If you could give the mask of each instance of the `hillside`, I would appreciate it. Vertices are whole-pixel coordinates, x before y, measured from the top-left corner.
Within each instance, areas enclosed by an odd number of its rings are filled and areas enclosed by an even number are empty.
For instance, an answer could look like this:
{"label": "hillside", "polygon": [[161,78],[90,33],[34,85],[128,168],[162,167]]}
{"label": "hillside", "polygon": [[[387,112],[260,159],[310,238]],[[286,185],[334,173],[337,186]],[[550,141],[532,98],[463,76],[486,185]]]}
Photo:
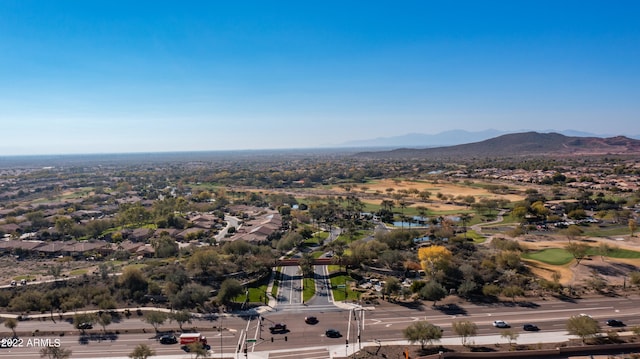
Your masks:
{"label": "hillside", "polygon": [[413,149],[403,148],[390,151],[370,152],[362,152],[357,154],[358,157],[380,158],[438,158],[442,159],[451,158],[519,157],[534,156],[568,157],[573,156],[616,155],[640,155],[640,141],[623,136],[619,136],[607,138],[566,136],[561,134],[555,133],[524,132],[524,133],[507,134],[479,142],[452,146],[421,149]]}

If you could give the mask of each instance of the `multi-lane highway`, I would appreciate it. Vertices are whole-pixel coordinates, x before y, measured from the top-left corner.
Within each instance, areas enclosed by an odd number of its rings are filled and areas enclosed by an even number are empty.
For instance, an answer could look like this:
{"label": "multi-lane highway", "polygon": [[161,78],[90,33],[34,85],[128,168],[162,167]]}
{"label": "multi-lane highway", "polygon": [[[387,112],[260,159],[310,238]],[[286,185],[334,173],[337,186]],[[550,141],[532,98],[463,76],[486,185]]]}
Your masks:
{"label": "multi-lane highway", "polygon": [[[244,357],[243,351],[246,347],[248,357],[259,357],[259,353],[285,349],[299,351],[310,350],[299,357],[320,358],[329,358],[337,346],[352,350],[359,346],[358,335],[363,343],[380,342],[384,344],[403,340],[402,330],[413,322],[424,320],[442,327],[444,336],[443,341],[459,344],[459,339],[451,329],[452,322],[459,320],[470,320],[479,326],[479,338],[493,336],[494,340],[501,330],[492,327],[493,320],[503,320],[512,324],[512,329],[520,334],[520,340],[529,340],[533,343],[560,339],[564,335],[566,321],[570,316],[585,313],[599,321],[604,331],[606,319],[621,319],[629,327],[640,325],[640,310],[637,305],[638,296],[622,297],[606,297],[567,301],[551,299],[534,303],[504,303],[489,305],[462,304],[433,308],[429,305],[415,307],[384,303],[372,307],[350,309],[332,304],[326,269],[319,265],[316,270],[318,296],[306,303],[302,303],[301,281],[296,267],[287,268],[278,302],[272,307],[266,307],[250,316],[227,315],[211,320],[196,320],[184,327],[200,331],[209,338],[213,357]],[[17,329],[23,342],[22,348],[0,349],[0,356],[9,355],[13,358],[38,358],[38,344],[32,339],[59,340],[61,346],[73,350],[73,358],[126,357],[138,343],[149,344],[160,355],[189,358],[177,345],[163,345],[159,343],[152,327],[135,315],[128,319],[123,319],[108,326],[107,330],[118,335],[100,338],[101,329],[97,327],[90,331],[94,336],[81,336],[68,321],[53,321],[46,316],[40,320],[20,321]],[[273,323],[286,323],[287,332],[272,335],[267,328]],[[542,330],[537,333],[527,333],[522,330],[523,323],[534,323]],[[343,334],[342,338],[327,338],[324,333],[327,328],[335,328]],[[320,320],[316,325],[305,324],[304,316],[315,316]],[[161,330],[177,330],[177,324],[164,325]],[[339,356],[344,356],[345,351],[341,351]],[[27,335],[37,331],[35,336]]]}

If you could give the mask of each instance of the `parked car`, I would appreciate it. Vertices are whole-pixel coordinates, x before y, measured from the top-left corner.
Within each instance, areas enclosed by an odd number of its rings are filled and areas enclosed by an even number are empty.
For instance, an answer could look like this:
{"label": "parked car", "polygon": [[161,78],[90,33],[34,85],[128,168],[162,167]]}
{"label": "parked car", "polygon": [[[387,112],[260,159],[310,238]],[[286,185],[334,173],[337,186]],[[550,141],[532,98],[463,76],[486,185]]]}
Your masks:
{"label": "parked car", "polygon": [[626,325],[621,321],[616,319],[615,319],[610,319],[605,322],[607,326],[616,327],[622,327]]}
{"label": "parked car", "polygon": [[269,330],[273,333],[280,333],[285,332],[287,331],[287,327],[286,324],[282,323],[276,323],[270,327],[269,326]]}
{"label": "parked car", "polygon": [[173,335],[162,335],[159,340],[161,344],[174,344],[178,342],[177,338]]}
{"label": "parked car", "polygon": [[338,338],[342,336],[340,332],[338,330],[334,329],[327,329],[325,333],[326,336],[330,338]]}
{"label": "parked car", "polygon": [[528,323],[523,325],[523,330],[528,331],[539,331],[539,329],[536,325]]}
{"label": "parked car", "polygon": [[501,320],[497,320],[493,322],[493,326],[499,328],[510,328],[510,325],[506,322]]}
{"label": "parked car", "polygon": [[317,317],[313,316],[307,316],[309,317],[305,317],[305,323],[310,324],[317,324],[318,322],[318,321]]}
{"label": "parked car", "polygon": [[92,324],[87,322],[83,322],[83,323],[78,324],[78,329],[85,330],[89,329],[93,329],[93,325]]}

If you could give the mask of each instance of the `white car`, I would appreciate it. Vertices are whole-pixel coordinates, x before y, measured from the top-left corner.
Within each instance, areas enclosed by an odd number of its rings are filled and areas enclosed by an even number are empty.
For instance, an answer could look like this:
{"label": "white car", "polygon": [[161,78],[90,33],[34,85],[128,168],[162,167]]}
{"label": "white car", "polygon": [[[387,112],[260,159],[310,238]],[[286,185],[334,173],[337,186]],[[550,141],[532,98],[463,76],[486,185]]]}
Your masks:
{"label": "white car", "polygon": [[510,325],[506,322],[501,320],[497,320],[493,322],[493,326],[499,328],[510,328]]}

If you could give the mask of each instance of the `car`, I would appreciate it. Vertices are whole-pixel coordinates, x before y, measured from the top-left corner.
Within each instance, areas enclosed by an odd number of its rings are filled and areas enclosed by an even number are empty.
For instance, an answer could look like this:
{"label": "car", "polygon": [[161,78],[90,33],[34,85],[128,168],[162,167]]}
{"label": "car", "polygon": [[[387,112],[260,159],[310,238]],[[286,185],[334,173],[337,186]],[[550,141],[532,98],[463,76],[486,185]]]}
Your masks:
{"label": "car", "polygon": [[338,330],[334,329],[328,329],[325,331],[325,335],[330,338],[338,338],[342,336],[340,332]]}
{"label": "car", "polygon": [[14,280],[12,280],[10,284],[12,286],[16,286],[17,284],[18,283]]}
{"label": "car", "polygon": [[539,331],[539,329],[536,325],[528,323],[523,325],[523,330],[528,331]]}
{"label": "car", "polygon": [[501,320],[497,320],[493,322],[493,326],[499,328],[510,328],[510,325],[506,322]]}
{"label": "car", "polygon": [[92,324],[87,322],[83,322],[83,323],[78,324],[78,329],[85,330],[89,329],[93,329],[93,325]]}
{"label": "car", "polygon": [[615,319],[610,319],[605,322],[607,326],[616,327],[622,327],[626,325],[621,321],[616,319]]}
{"label": "car", "polygon": [[15,340],[14,338],[0,338],[0,348],[5,349],[9,349],[13,347],[13,344]]}
{"label": "car", "polygon": [[164,335],[160,337],[159,342],[162,344],[174,344],[178,342],[178,339],[173,335]]}
{"label": "car", "polygon": [[309,317],[305,317],[305,323],[310,324],[317,324],[318,322],[318,321],[317,317],[313,316],[307,316]]}
{"label": "car", "polygon": [[[183,345],[180,347],[182,351],[189,352],[191,351],[191,347],[188,345]],[[211,346],[209,345],[204,345],[201,347],[207,351],[211,349]]]}
{"label": "car", "polygon": [[282,323],[276,323],[270,327],[269,326],[269,330],[273,333],[280,333],[285,332],[287,331],[287,327],[286,324]]}

